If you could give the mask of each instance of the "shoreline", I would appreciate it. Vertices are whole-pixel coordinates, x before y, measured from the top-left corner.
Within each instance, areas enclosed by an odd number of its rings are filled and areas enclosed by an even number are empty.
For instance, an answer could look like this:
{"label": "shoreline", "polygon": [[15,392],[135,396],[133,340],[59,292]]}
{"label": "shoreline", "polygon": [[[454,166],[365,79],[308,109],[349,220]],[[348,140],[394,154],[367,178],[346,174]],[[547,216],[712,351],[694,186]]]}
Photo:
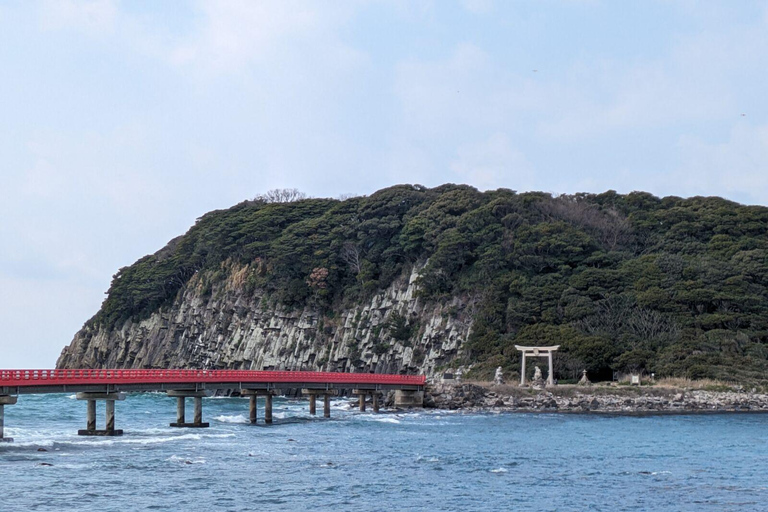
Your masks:
{"label": "shoreline", "polygon": [[768,394],[742,391],[715,391],[650,387],[579,386],[570,385],[538,390],[527,387],[471,383],[439,384],[428,386],[424,396],[424,407],[430,409],[484,412],[558,413],[575,414],[624,415],[633,416],[739,413],[768,413]]}

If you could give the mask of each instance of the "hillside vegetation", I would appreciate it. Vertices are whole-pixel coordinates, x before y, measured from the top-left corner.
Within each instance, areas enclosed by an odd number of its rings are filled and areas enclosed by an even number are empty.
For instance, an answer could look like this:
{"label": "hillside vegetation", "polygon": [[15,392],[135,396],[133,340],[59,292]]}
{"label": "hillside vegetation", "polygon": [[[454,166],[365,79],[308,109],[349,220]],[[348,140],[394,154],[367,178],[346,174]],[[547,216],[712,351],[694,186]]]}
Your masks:
{"label": "hillside vegetation", "polygon": [[[552,196],[542,193],[519,193],[504,189],[482,193],[469,186],[446,185],[431,189],[405,184],[347,200],[316,199],[276,202],[264,197],[205,215],[184,235],[170,242],[165,248],[116,273],[101,311],[89,322],[115,329],[128,319],[142,319],[170,302],[197,271],[209,270],[212,281],[223,279],[227,261],[250,264],[242,285],[246,293],[265,289],[271,299],[289,307],[311,304],[331,315],[335,307],[378,291],[415,266],[420,269],[419,292],[424,301],[440,301],[459,294],[473,299],[473,328],[462,353],[466,363],[473,363],[478,378],[499,364],[514,372],[519,365],[514,344],[561,345],[556,371],[560,379],[574,378],[586,367],[593,379],[610,378],[613,371],[650,371],[662,376],[750,381],[764,380],[768,363],[768,208],[742,205],[718,198],[658,198],[643,192]],[[418,327],[401,316],[390,320],[392,336],[417,339]]]}

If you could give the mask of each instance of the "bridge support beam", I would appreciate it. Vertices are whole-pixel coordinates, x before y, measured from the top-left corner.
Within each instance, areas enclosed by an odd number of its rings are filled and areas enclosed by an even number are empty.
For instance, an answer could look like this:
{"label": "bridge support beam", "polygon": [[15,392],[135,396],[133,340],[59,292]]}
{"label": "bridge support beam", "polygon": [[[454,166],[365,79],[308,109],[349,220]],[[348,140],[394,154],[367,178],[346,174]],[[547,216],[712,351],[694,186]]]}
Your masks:
{"label": "bridge support beam", "polygon": [[0,442],[12,442],[14,438],[4,437],[4,405],[12,405],[17,403],[17,397],[8,395],[0,395]]}
{"label": "bridge support beam", "polygon": [[249,407],[249,418],[250,424],[257,424],[257,414],[258,396],[265,396],[265,424],[272,424],[273,420],[272,415],[272,396],[277,393],[275,390],[259,389],[243,389],[241,392],[241,396],[250,396]]}
{"label": "bridge support beam", "polygon": [[[78,430],[78,435],[87,436],[119,436],[123,434],[123,430],[119,429],[115,429],[115,400],[125,400],[125,395],[122,393],[108,393],[82,392],[76,394],[77,400],[87,401],[87,424],[86,429]],[[105,401],[106,415],[105,429],[101,430],[97,430],[96,413],[96,400],[101,400]]]}
{"label": "bridge support beam", "polygon": [[326,418],[330,418],[330,397],[338,394],[338,391],[334,389],[302,389],[302,394],[309,396],[309,411],[311,415],[316,415],[316,400],[318,395],[323,395],[323,416]]}
{"label": "bridge support beam", "polygon": [[[209,423],[202,421],[202,398],[210,395],[209,391],[173,390],[169,390],[166,392],[169,397],[173,397],[177,398],[177,421],[170,424],[171,427],[188,428],[205,428],[209,427]],[[185,412],[185,400],[190,397],[194,399],[194,417],[191,423],[186,422]]]}

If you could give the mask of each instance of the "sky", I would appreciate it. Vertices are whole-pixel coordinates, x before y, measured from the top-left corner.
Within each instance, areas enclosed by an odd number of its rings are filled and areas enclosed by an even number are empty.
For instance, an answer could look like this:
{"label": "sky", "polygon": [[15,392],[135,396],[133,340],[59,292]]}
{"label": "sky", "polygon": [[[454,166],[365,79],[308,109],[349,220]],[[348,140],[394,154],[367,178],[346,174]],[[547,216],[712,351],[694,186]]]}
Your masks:
{"label": "sky", "polygon": [[228,1],[13,0],[0,2],[0,368],[52,368],[62,348],[98,309],[114,273],[186,231],[204,212],[228,207],[274,188],[297,188],[315,198],[367,193],[399,183],[466,183],[483,190],[500,188],[561,193],[645,190],[659,196],[719,195],[746,204],[768,205],[768,6],[764,1],[626,0],[468,0]]}

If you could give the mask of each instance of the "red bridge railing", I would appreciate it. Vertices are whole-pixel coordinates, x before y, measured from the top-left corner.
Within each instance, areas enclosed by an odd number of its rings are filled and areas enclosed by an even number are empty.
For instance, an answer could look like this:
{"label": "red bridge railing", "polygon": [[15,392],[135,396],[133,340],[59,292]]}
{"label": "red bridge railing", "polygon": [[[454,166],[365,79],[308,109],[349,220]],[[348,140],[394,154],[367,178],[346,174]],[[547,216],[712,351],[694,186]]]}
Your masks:
{"label": "red bridge railing", "polygon": [[54,385],[121,384],[161,384],[184,383],[237,383],[241,382],[256,383],[306,383],[351,384],[424,385],[426,381],[424,376],[325,372],[291,371],[221,370],[172,370],[146,369],[68,369],[52,370],[32,369],[20,370],[0,370],[0,386],[15,387]]}

